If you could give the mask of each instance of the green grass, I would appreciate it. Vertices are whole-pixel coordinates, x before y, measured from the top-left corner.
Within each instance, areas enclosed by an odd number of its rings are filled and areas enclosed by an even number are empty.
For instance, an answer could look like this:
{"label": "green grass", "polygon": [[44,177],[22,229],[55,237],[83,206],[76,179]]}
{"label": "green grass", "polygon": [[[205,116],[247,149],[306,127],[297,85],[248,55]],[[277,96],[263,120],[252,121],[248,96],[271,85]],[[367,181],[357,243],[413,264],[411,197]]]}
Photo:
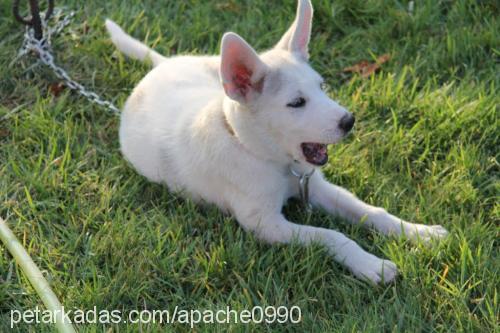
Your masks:
{"label": "green grass", "polygon": [[[120,156],[117,132],[119,120],[66,89],[58,98],[49,93],[49,85],[58,81],[46,67],[32,67],[33,57],[12,63],[22,39],[22,29],[11,17],[10,1],[0,1],[0,216],[6,218],[67,308],[92,309],[172,309],[175,305],[189,309],[214,309],[228,305],[236,309],[249,309],[256,305],[299,305],[304,318],[298,325],[198,325],[198,331],[394,332],[498,332],[499,304],[499,149],[500,14],[498,1],[438,0],[415,1],[414,13],[408,14],[408,1],[315,0],[315,18],[311,48],[313,66],[331,83],[331,96],[352,109],[358,120],[353,137],[334,147],[329,164],[324,169],[328,179],[347,188],[367,202],[381,206],[407,220],[428,224],[443,224],[451,233],[449,238],[428,248],[345,224],[337,218],[316,211],[309,222],[298,204],[293,202],[284,209],[290,220],[338,229],[371,252],[396,262],[401,276],[391,285],[377,288],[355,279],[320,247],[268,246],[241,230],[234,219],[221,214],[215,207],[200,207],[139,176]],[[167,56],[180,53],[217,53],[221,35],[230,29],[239,33],[260,50],[274,45],[294,17],[295,1],[129,1],[83,2],[68,0],[63,3],[78,14],[65,34],[53,40],[57,61],[78,81],[121,106],[134,86],[147,72],[149,66],[122,58],[110,43],[103,28],[103,19],[108,16]],[[41,304],[38,297],[4,247],[0,245],[0,331],[8,331],[10,309],[27,310]],[[389,52],[393,58],[370,79],[348,76],[341,70],[364,59],[370,60]],[[116,325],[111,331],[162,331],[158,325]],[[101,332],[104,327],[87,324],[81,332]],[[175,325],[167,331],[189,331],[189,326]],[[52,331],[53,327],[40,325],[30,331]],[[18,331],[28,331],[28,325],[19,325]]]}

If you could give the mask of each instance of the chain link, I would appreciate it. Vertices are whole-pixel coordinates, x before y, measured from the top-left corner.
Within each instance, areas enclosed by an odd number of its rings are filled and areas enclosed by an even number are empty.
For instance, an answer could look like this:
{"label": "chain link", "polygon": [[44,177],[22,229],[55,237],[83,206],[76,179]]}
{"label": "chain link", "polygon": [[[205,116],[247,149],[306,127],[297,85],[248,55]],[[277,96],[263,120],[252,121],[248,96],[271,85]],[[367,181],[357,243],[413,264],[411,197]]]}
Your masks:
{"label": "chain link", "polygon": [[62,18],[62,12],[60,9],[56,9],[54,15],[58,22],[53,27],[49,27],[45,19],[45,15],[41,13],[41,18],[44,34],[43,38],[39,40],[35,38],[33,28],[28,26],[24,35],[24,40],[18,54],[18,59],[32,51],[37,53],[42,63],[51,68],[56,76],[63,81],[65,86],[83,96],[91,102],[106,108],[116,115],[120,115],[120,110],[111,102],[103,99],[97,94],[87,89],[82,85],[72,79],[64,69],[55,64],[53,54],[52,56],[50,40],[52,36],[59,34],[69,24],[76,13],[72,12]]}

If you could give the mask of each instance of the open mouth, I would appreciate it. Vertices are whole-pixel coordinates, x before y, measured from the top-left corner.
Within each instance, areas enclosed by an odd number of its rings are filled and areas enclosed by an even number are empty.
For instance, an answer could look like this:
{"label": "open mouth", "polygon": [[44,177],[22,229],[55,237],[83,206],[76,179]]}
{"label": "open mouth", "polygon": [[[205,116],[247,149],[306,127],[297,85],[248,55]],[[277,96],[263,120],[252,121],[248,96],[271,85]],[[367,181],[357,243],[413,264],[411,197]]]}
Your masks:
{"label": "open mouth", "polygon": [[305,158],[307,162],[317,166],[321,166],[325,164],[328,160],[327,144],[308,142],[301,144],[302,151]]}

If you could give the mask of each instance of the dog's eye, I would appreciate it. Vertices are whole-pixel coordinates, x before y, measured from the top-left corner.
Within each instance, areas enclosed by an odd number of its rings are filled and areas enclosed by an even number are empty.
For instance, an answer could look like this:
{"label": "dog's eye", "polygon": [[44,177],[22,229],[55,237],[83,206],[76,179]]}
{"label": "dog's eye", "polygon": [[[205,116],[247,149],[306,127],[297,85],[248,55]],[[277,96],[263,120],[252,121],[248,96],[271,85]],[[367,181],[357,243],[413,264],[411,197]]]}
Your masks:
{"label": "dog's eye", "polygon": [[306,100],[304,98],[300,97],[298,98],[297,98],[292,102],[287,104],[288,107],[297,108],[299,108],[305,106],[306,102]]}

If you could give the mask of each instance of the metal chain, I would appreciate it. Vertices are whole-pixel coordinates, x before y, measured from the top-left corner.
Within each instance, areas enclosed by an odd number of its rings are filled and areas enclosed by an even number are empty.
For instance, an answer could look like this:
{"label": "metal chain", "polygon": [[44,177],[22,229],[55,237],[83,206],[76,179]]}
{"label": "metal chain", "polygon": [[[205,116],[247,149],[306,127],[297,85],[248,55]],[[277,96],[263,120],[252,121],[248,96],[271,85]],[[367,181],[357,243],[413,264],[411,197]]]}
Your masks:
{"label": "metal chain", "polygon": [[51,36],[59,34],[71,21],[75,14],[76,13],[72,12],[62,18],[62,11],[56,8],[54,17],[57,17],[58,21],[53,27],[48,27],[44,14],[41,15],[41,19],[44,33],[44,37],[39,40],[34,37],[34,28],[27,26],[24,36],[24,40],[18,54],[18,58],[23,56],[32,51],[37,53],[42,63],[51,68],[56,76],[63,81],[65,86],[77,92],[86,98],[91,102],[106,108],[116,115],[120,115],[120,110],[111,102],[103,99],[95,93],[87,89],[82,85],[72,79],[64,69],[55,64],[53,54],[52,56],[50,42]]}

